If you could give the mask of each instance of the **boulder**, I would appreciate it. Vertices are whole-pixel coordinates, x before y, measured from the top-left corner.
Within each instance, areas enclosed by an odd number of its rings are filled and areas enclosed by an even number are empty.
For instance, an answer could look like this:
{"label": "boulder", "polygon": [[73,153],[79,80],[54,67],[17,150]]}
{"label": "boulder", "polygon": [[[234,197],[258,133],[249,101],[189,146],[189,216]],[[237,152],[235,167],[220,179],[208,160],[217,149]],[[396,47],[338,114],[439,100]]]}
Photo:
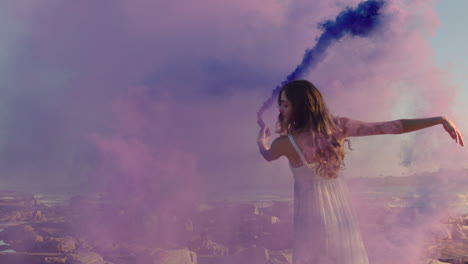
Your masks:
{"label": "boulder", "polygon": [[293,238],[293,224],[290,222],[279,222],[281,223],[266,225],[265,232],[260,235],[258,239],[258,244],[272,250],[283,250],[287,249],[292,248]]}
{"label": "boulder", "polygon": [[36,233],[34,229],[31,225],[19,225],[15,226],[10,226],[4,230],[0,234],[0,239],[5,241],[5,242],[10,244],[13,249],[17,251],[30,251],[34,249],[36,243],[44,242],[44,238]]}
{"label": "boulder", "polygon": [[[141,217],[141,227],[135,226],[136,229],[140,229],[140,237],[149,241],[155,246],[163,248],[181,248],[185,247],[187,242],[192,238],[192,234],[194,229],[194,225],[192,220],[183,215],[175,214],[177,213],[162,211],[146,211]],[[131,236],[135,236],[132,233]]]}
{"label": "boulder", "polygon": [[250,220],[245,220],[242,222],[238,224],[240,224],[237,230],[236,230],[238,233],[238,237],[239,241],[248,246],[255,244],[257,240],[264,231],[265,226],[261,223],[263,222],[256,219],[248,219]]}
{"label": "boulder", "polygon": [[65,234],[66,233],[64,229],[63,231],[63,228],[57,227],[47,226],[49,227],[44,227],[36,226],[37,229],[36,229],[39,234],[46,237],[63,237]]}
{"label": "boulder", "polygon": [[442,262],[437,260],[431,259],[430,259],[424,264],[451,264],[447,262]]}
{"label": "boulder", "polygon": [[59,254],[51,253],[40,253],[24,252],[8,253],[0,252],[0,263],[5,264],[34,264],[38,263],[42,264],[46,263],[50,264],[51,263],[58,264],[61,262],[46,262],[45,259],[51,257],[64,257]]}
{"label": "boulder", "polygon": [[270,218],[270,223],[272,224],[276,224],[280,223],[280,221],[278,217],[272,216]]}
{"label": "boulder", "polygon": [[441,245],[440,256],[439,254],[438,260],[441,261],[452,263],[464,263],[461,258],[465,256],[467,256],[468,250],[468,246],[466,243],[453,240],[445,240]]}
{"label": "boulder", "polygon": [[464,264],[467,263],[462,261],[464,260],[456,258],[451,258],[449,259],[439,259],[437,263],[436,261],[435,264]]}
{"label": "boulder", "polygon": [[93,246],[89,243],[87,239],[83,237],[77,237],[75,241],[76,247],[78,250],[83,251],[92,251]]}
{"label": "boulder", "polygon": [[229,251],[229,249],[223,245],[206,238],[202,239],[201,238],[196,240],[189,242],[189,249],[196,252],[198,254],[204,254],[214,256],[223,256],[228,255]]}
{"label": "boulder", "polygon": [[44,262],[48,264],[65,264],[67,260],[67,256],[55,257],[55,256],[53,257],[46,257],[44,258]]}
{"label": "boulder", "polygon": [[32,207],[24,208],[13,208],[4,207],[0,208],[0,222],[35,222],[44,220],[44,216],[42,214],[40,210],[34,209]]}
{"label": "boulder", "polygon": [[454,240],[458,241],[462,241],[467,239],[467,237],[463,229],[463,226],[459,224],[453,224],[452,227],[451,234],[449,237]]}
{"label": "boulder", "polygon": [[293,255],[292,250],[286,250],[284,251],[279,253],[279,254],[278,258],[281,259],[287,260],[288,263],[292,263],[293,257]]}
{"label": "boulder", "polygon": [[58,239],[54,238],[45,238],[43,242],[39,243],[36,243],[34,248],[33,250],[37,252],[44,252],[57,253],[59,252],[58,247]]}
{"label": "boulder", "polygon": [[32,194],[25,193],[13,191],[0,191],[0,206],[4,207],[5,206],[29,207],[39,205],[38,201],[36,200]]}
{"label": "boulder", "polygon": [[252,247],[243,249],[239,251],[233,255],[232,256],[228,262],[229,264],[240,263],[244,263],[255,264],[260,263],[262,264],[269,260],[270,256],[269,255],[269,251],[265,247],[261,247],[253,246]]}
{"label": "boulder", "polygon": [[67,259],[66,264],[105,264],[105,262],[102,256],[94,252],[78,252],[80,253],[72,254],[68,255]]}
{"label": "boulder", "polygon": [[31,222],[38,222],[45,221],[46,219],[46,218],[42,211],[37,209],[35,210],[31,213]]}
{"label": "boulder", "polygon": [[259,208],[260,214],[262,214],[269,215],[278,217],[280,219],[292,219],[293,214],[294,210],[294,205],[293,201],[274,201],[272,205],[270,206],[266,206],[260,209]]}
{"label": "boulder", "polygon": [[292,262],[292,250],[283,250],[281,251],[271,251],[270,256],[270,257],[266,263],[264,264],[291,264]]}
{"label": "boulder", "polygon": [[197,264],[197,257],[196,253],[185,248],[183,249],[173,249],[169,250],[161,249],[156,249],[149,253],[147,257],[150,257],[143,263],[154,264]]}
{"label": "boulder", "polygon": [[464,216],[463,215],[463,220],[462,224],[464,225],[468,225],[468,215]]}
{"label": "boulder", "polygon": [[64,237],[66,238],[58,239],[58,243],[57,248],[59,252],[64,253],[71,253],[75,251],[76,249],[76,244],[75,240],[71,237]]}

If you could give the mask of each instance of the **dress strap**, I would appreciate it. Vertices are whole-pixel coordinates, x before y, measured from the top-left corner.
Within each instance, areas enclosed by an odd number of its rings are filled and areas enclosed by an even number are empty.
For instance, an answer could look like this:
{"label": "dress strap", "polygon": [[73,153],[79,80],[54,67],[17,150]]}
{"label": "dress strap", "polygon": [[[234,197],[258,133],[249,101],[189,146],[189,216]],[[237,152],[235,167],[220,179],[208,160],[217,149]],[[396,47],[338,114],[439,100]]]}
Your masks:
{"label": "dress strap", "polygon": [[296,151],[304,165],[306,165],[308,167],[310,166],[305,159],[305,158],[302,153],[295,141],[292,135],[290,134],[288,134],[288,137],[292,145]]}

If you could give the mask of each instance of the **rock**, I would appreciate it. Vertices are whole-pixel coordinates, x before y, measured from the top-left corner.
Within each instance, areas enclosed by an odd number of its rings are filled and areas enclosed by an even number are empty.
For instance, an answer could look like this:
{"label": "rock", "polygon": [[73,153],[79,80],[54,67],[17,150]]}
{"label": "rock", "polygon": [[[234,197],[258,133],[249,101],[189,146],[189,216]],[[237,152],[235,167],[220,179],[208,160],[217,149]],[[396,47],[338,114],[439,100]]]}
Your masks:
{"label": "rock", "polygon": [[461,225],[460,228],[461,226],[461,231],[465,233],[465,234],[468,233],[468,225]]}
{"label": "rock", "polygon": [[26,232],[34,232],[34,228],[33,227],[29,225],[25,225],[24,227],[23,225],[23,230]]}
{"label": "rock", "polygon": [[223,264],[228,263],[226,259],[228,259],[228,257],[224,256],[219,256],[201,255],[197,255],[197,259],[198,263],[207,264]]}
{"label": "rock", "polygon": [[61,237],[64,235],[64,231],[59,229],[60,228],[46,227],[41,227],[39,228],[38,228],[37,232],[43,236],[50,237]]}
{"label": "rock", "polygon": [[266,225],[265,232],[260,235],[258,239],[258,244],[272,250],[283,250],[292,248],[293,238],[293,224],[290,222],[279,222],[281,223]]}
{"label": "rock", "polygon": [[260,222],[258,218],[256,219],[251,219],[245,220],[242,222],[240,224],[237,231],[239,232],[238,235],[239,240],[245,245],[249,246],[255,244],[256,241],[264,231],[264,226],[261,220]]}
{"label": "rock", "polygon": [[207,211],[213,210],[215,207],[215,206],[210,204],[204,203],[200,203],[196,205],[195,206],[195,210],[197,213],[201,213]]}
{"label": "rock", "polygon": [[189,242],[189,249],[196,252],[198,254],[204,254],[214,256],[223,256],[228,255],[229,251],[229,249],[221,244],[215,242],[205,238],[206,239],[199,239]]}
{"label": "rock", "polygon": [[264,214],[265,212],[266,211],[271,210],[271,209],[274,205],[277,202],[273,201],[252,201],[251,203],[255,206],[256,210],[258,213],[259,214]]}
{"label": "rock", "polygon": [[35,242],[40,242],[38,243],[43,242],[44,242],[44,237],[40,235],[36,235],[35,238]]}
{"label": "rock", "polygon": [[29,225],[18,225],[16,226],[11,226],[2,231],[0,238],[11,245],[11,247],[17,251],[30,251],[33,247],[36,242],[43,242],[43,237],[36,234],[33,227]]}
{"label": "rock", "polygon": [[468,225],[468,215],[464,216],[463,219],[462,224],[464,225]]}
{"label": "rock", "polygon": [[3,251],[11,249],[10,248],[10,246],[6,244],[2,244],[1,246],[0,244],[0,251]]}
{"label": "rock", "polygon": [[270,253],[270,257],[266,263],[264,264],[291,264],[292,262],[292,251],[290,250],[285,250],[281,251],[273,252]]}
{"label": "rock", "polygon": [[53,252],[57,253],[59,252],[58,247],[58,239],[48,237],[50,238],[46,238],[43,242],[39,243],[36,243],[34,250],[37,252]]}
{"label": "rock", "polygon": [[271,224],[276,224],[280,223],[280,221],[278,217],[272,216],[271,217],[271,222],[270,220]]}
{"label": "rock", "polygon": [[32,194],[18,192],[12,191],[0,191],[0,206],[9,206],[26,207],[35,206],[39,205],[39,204]]}
{"label": "rock", "polygon": [[[135,233],[141,238],[151,242],[154,246],[164,248],[184,248],[188,240],[192,239],[194,227],[193,221],[185,215],[163,210],[155,211],[148,210],[143,213],[139,212],[134,212],[134,215],[128,220],[132,220],[129,225],[124,227],[134,232],[128,234],[130,240],[135,237]],[[139,220],[135,222],[134,218],[139,218]],[[151,233],[147,231],[151,229]]]}
{"label": "rock", "polygon": [[62,256],[64,257],[45,257],[44,259],[45,263],[56,264],[65,264],[67,260],[67,256]]}
{"label": "rock", "polygon": [[67,258],[66,264],[105,264],[105,262],[102,256],[94,252],[80,252],[78,253],[69,255]]}
{"label": "rock", "polygon": [[151,252],[150,251],[147,261],[141,263],[156,264],[197,264],[197,257],[196,253],[187,249],[175,249],[171,250],[157,249]]}
{"label": "rock", "polygon": [[13,208],[4,207],[0,208],[0,222],[29,222],[33,220],[35,213],[34,215],[34,210],[30,208]]}
{"label": "rock", "polygon": [[[441,245],[440,255],[439,260],[447,262],[454,263],[452,260],[461,258],[468,255],[468,245],[465,243],[452,240],[445,240]],[[458,262],[461,263],[465,263],[463,262]]]}
{"label": "rock", "polygon": [[437,260],[431,259],[430,259],[424,264],[451,264],[446,262],[441,262]]}
{"label": "rock", "polygon": [[255,204],[249,203],[242,203],[235,206],[232,209],[241,215],[244,216],[258,215],[259,213],[258,208]]}
{"label": "rock", "polygon": [[270,258],[269,255],[269,250],[264,247],[258,247],[255,246],[241,250],[233,255],[229,263],[231,264],[238,263],[247,263],[251,264],[264,263]]}
{"label": "rock", "polygon": [[215,223],[220,221],[225,222],[239,221],[238,220],[250,218],[258,215],[258,210],[253,204],[245,203],[238,204],[234,203],[230,203],[226,202],[219,205],[215,208],[211,210],[203,212],[206,220],[213,219]]}
{"label": "rock", "polygon": [[34,210],[34,212],[32,212],[31,219],[32,222],[39,222],[44,221],[46,220],[45,216],[42,212],[41,210]]}
{"label": "rock", "polygon": [[453,240],[460,241],[466,240],[467,238],[466,234],[464,233],[463,226],[462,226],[459,224],[453,224],[451,232],[451,236],[450,236]]}
{"label": "rock", "polygon": [[433,264],[464,264],[467,262],[463,262],[462,259],[452,258],[450,259],[440,259],[436,262],[430,263]]}
{"label": "rock", "polygon": [[120,246],[118,245],[116,241],[109,239],[100,239],[93,242],[95,250],[96,251],[102,254],[108,254],[116,251],[119,250]]}
{"label": "rock", "polygon": [[92,247],[93,249],[92,245],[90,245],[87,239],[83,237],[78,237],[75,242],[76,246],[77,249],[83,251],[91,251]]}
{"label": "rock", "polygon": [[264,208],[261,212],[262,213],[269,215],[278,217],[280,219],[290,219],[292,220],[293,213],[293,209],[294,205],[292,201],[275,201],[272,206]]}
{"label": "rock", "polygon": [[47,263],[54,263],[58,264],[62,262],[45,262],[45,259],[51,257],[63,257],[62,255],[58,254],[50,253],[52,254],[46,253],[40,253],[24,252],[10,253],[6,253],[0,252],[0,263],[5,264],[31,264],[42,263],[40,264]]}
{"label": "rock", "polygon": [[185,230],[185,231],[189,232],[193,232],[194,228],[193,223],[191,219],[187,219],[184,224]]}
{"label": "rock", "polygon": [[59,252],[64,253],[71,253],[75,251],[76,249],[76,245],[75,240],[71,237],[64,237],[66,238],[59,239],[58,242],[57,248]]}
{"label": "rock", "polygon": [[275,258],[270,258],[269,260],[264,263],[267,264],[290,264],[293,262],[286,260],[288,259],[282,258],[281,259]]}
{"label": "rock", "polygon": [[37,234],[34,226],[28,225],[20,225],[16,226],[10,226],[0,233],[0,240],[4,240],[5,242],[10,244],[10,248],[18,252],[44,252],[55,253],[59,252],[58,244],[61,239],[54,238],[49,236],[45,236]]}
{"label": "rock", "polygon": [[203,244],[203,248],[205,252],[215,256],[224,256],[228,254],[229,252],[228,248],[227,248],[224,246],[215,242],[208,240]]}

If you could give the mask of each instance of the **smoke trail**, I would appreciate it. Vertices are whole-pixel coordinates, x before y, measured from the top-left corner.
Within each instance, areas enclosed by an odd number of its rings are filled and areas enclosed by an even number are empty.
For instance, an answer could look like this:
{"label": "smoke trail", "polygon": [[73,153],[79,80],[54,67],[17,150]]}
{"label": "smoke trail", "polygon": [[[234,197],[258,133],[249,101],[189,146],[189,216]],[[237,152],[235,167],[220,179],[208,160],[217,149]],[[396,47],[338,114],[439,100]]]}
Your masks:
{"label": "smoke trail", "polygon": [[378,0],[370,0],[368,1],[362,2],[354,9],[348,7],[337,16],[335,20],[336,21],[328,20],[319,24],[319,28],[324,32],[317,38],[317,44],[311,49],[307,49],[301,63],[296,68],[293,72],[291,72],[283,82],[273,90],[271,98],[267,99],[257,113],[260,119],[266,109],[272,104],[279,93],[282,86],[291,81],[296,80],[302,77],[312,68],[316,66],[323,57],[328,47],[335,41],[339,40],[347,33],[353,36],[365,37],[372,33],[374,29],[380,25],[381,21],[381,15],[380,11],[384,4],[384,1]]}

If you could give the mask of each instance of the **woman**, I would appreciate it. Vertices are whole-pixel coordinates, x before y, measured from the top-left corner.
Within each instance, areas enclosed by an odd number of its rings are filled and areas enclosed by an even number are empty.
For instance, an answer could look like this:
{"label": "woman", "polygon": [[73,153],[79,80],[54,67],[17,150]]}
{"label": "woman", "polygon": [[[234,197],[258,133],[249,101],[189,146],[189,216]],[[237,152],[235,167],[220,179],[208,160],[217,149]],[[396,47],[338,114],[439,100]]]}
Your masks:
{"label": "woman", "polygon": [[282,156],[286,156],[294,176],[294,229],[293,264],[310,264],[315,263],[328,264],[368,264],[368,259],[359,228],[352,208],[347,198],[348,194],[347,187],[338,175],[343,166],[344,152],[344,142],[350,143],[346,138],[351,137],[390,134],[402,134],[441,124],[453,139],[462,146],[464,146],[462,135],[452,121],[444,117],[436,117],[421,119],[404,119],[385,122],[363,122],[341,117],[334,117],[328,112],[321,94],[313,84],[305,80],[296,80],[283,86],[278,97],[279,113],[277,131],[281,135],[273,141],[270,148],[266,145],[270,132],[260,117],[258,123],[261,127],[258,140],[260,152],[267,161],[275,160]]}

